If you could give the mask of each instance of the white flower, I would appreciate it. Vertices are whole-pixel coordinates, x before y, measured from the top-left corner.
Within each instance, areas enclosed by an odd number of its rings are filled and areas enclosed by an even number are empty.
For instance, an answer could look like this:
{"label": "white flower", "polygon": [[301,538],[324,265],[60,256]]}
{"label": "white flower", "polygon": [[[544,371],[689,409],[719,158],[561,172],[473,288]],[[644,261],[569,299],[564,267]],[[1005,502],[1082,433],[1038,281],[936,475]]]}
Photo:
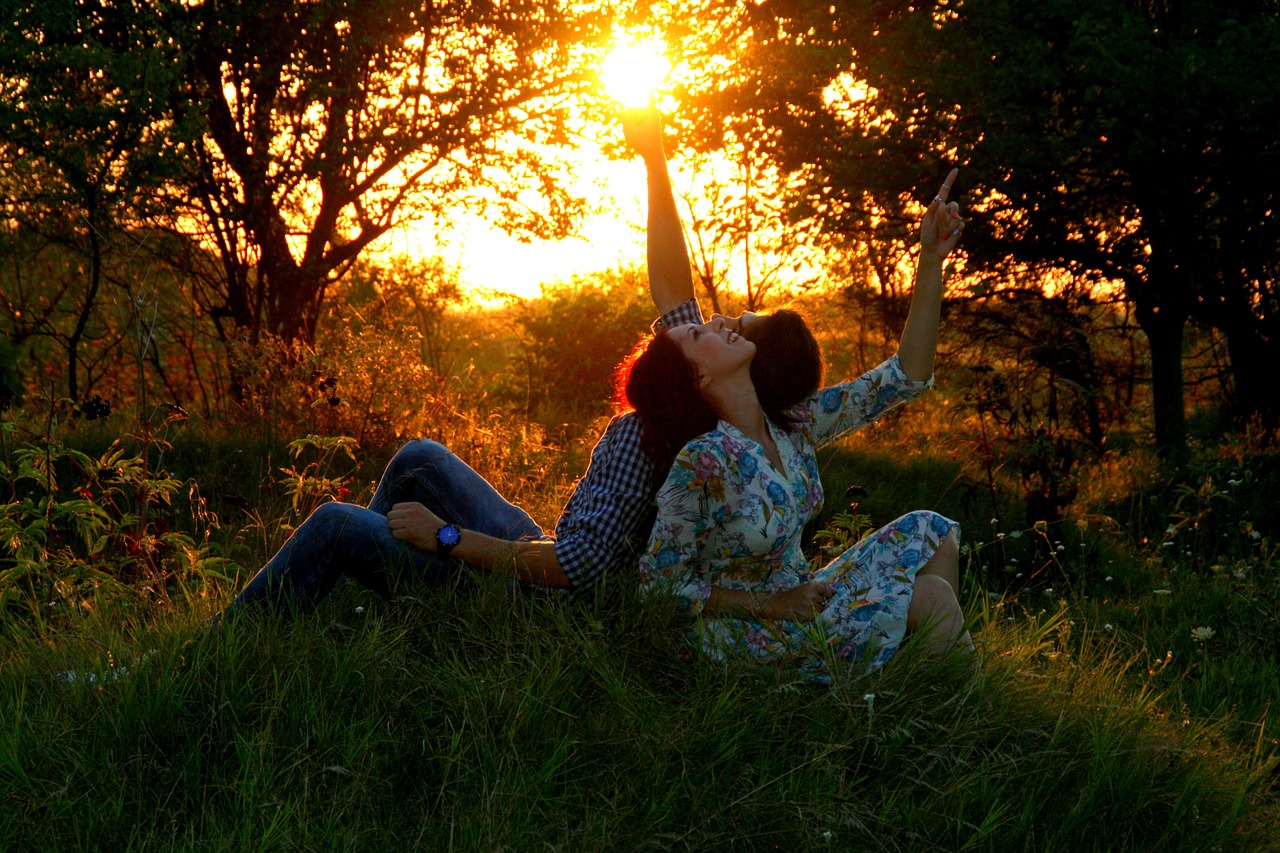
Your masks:
{"label": "white flower", "polygon": [[357,606],[355,609],[355,613],[358,615],[362,614],[366,611],[364,606]]}
{"label": "white flower", "polygon": [[990,524],[994,526],[995,525],[999,524],[999,520],[997,518],[993,518],[990,520]]}
{"label": "white flower", "polygon": [[1157,589],[1153,591],[1155,595],[1170,595],[1172,590],[1167,589]]}
{"label": "white flower", "polygon": [[1058,545],[1056,549],[1058,553],[1059,552],[1062,552],[1066,550],[1066,547],[1063,545]]}
{"label": "white flower", "polygon": [[1250,538],[1254,540],[1261,539],[1262,535],[1260,531],[1256,530],[1250,531]]}
{"label": "white flower", "polygon": [[1215,631],[1210,627],[1198,627],[1191,629],[1192,640],[1201,641],[1206,641],[1210,639],[1215,635]]}
{"label": "white flower", "polygon": [[1173,525],[1169,525],[1166,530],[1166,534],[1176,534],[1177,528]]}
{"label": "white flower", "polygon": [[970,551],[970,547],[968,543],[965,543],[961,545],[959,553],[962,555],[967,555]]}
{"label": "white flower", "polygon": [[1103,625],[1105,631],[1114,631],[1114,627],[1111,623],[1107,623]]}
{"label": "white flower", "polygon": [[1110,582],[1114,579],[1113,578],[1112,576],[1106,576],[1105,579],[1106,582]]}
{"label": "white flower", "polygon": [[1240,479],[1229,479],[1226,483],[1230,486],[1238,486],[1244,481]]}

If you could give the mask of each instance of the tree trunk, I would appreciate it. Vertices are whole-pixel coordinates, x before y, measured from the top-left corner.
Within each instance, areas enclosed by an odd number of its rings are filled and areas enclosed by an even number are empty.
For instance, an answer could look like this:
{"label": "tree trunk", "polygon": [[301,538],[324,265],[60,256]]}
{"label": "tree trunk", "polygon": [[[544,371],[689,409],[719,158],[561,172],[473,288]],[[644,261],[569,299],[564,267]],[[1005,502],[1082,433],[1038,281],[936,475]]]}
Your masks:
{"label": "tree trunk", "polygon": [[1182,313],[1165,307],[1138,304],[1136,314],[1139,325],[1147,336],[1151,355],[1154,429],[1157,452],[1164,461],[1177,463],[1184,459],[1186,450],[1186,430],[1183,370],[1183,341],[1186,318]]}
{"label": "tree trunk", "polygon": [[78,402],[80,397],[78,378],[79,360],[79,346],[82,341],[96,302],[96,296],[101,284],[102,270],[102,247],[99,239],[97,218],[90,203],[88,216],[89,226],[88,231],[90,272],[88,289],[75,326],[66,343],[68,357],[67,380],[68,395],[74,401]]}
{"label": "tree trunk", "polygon": [[1232,407],[1234,416],[1239,420],[1244,421],[1256,416],[1260,418],[1264,427],[1274,430],[1280,423],[1280,403],[1272,386],[1274,366],[1280,362],[1280,347],[1263,337],[1254,327],[1254,322],[1250,316],[1243,323],[1235,322],[1218,324],[1226,336],[1233,383]]}

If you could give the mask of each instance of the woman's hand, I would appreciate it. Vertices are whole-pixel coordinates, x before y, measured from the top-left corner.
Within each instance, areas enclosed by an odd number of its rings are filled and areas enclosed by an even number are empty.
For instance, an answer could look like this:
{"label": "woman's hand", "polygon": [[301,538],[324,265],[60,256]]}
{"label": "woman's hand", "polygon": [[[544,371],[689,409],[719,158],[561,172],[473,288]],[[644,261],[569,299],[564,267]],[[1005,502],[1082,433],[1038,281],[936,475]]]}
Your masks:
{"label": "woman's hand", "polygon": [[436,550],[436,533],[444,523],[442,519],[422,504],[417,502],[395,503],[387,515],[392,537],[431,553]]}
{"label": "woman's hand", "polygon": [[805,622],[813,621],[835,593],[836,589],[834,585],[829,583],[806,583],[791,589],[773,594],[763,601],[760,615],[765,618],[777,620]]}
{"label": "woman's hand", "polygon": [[945,258],[955,246],[964,227],[964,222],[959,215],[957,203],[947,201],[952,186],[958,175],[958,169],[952,169],[936,196],[927,209],[920,229],[920,238],[923,251],[934,255],[939,258]]}

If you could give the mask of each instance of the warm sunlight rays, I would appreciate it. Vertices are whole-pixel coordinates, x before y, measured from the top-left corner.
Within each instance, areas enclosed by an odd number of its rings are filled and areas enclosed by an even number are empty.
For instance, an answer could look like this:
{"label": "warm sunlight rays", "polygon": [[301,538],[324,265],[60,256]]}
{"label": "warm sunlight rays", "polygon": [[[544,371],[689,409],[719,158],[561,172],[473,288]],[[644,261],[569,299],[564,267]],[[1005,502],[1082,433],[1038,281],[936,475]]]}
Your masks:
{"label": "warm sunlight rays", "polygon": [[627,107],[638,107],[647,105],[672,71],[671,64],[666,55],[665,47],[659,39],[651,37],[637,39],[623,34],[617,40],[617,44],[601,66],[600,78],[608,95]]}

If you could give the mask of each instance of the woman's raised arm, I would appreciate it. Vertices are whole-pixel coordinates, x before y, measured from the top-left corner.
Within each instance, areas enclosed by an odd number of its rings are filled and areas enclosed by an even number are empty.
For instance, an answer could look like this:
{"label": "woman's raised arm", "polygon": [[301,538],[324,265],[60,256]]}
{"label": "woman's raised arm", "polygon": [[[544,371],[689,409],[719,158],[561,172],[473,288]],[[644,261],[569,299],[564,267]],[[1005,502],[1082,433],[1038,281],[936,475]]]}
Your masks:
{"label": "woman's raised arm", "polygon": [[925,382],[932,376],[937,343],[942,295],[942,271],[944,260],[957,243],[964,224],[958,213],[958,204],[946,201],[958,173],[958,169],[952,169],[925,213],[920,230],[920,249],[911,304],[899,345],[899,360],[908,379]]}

